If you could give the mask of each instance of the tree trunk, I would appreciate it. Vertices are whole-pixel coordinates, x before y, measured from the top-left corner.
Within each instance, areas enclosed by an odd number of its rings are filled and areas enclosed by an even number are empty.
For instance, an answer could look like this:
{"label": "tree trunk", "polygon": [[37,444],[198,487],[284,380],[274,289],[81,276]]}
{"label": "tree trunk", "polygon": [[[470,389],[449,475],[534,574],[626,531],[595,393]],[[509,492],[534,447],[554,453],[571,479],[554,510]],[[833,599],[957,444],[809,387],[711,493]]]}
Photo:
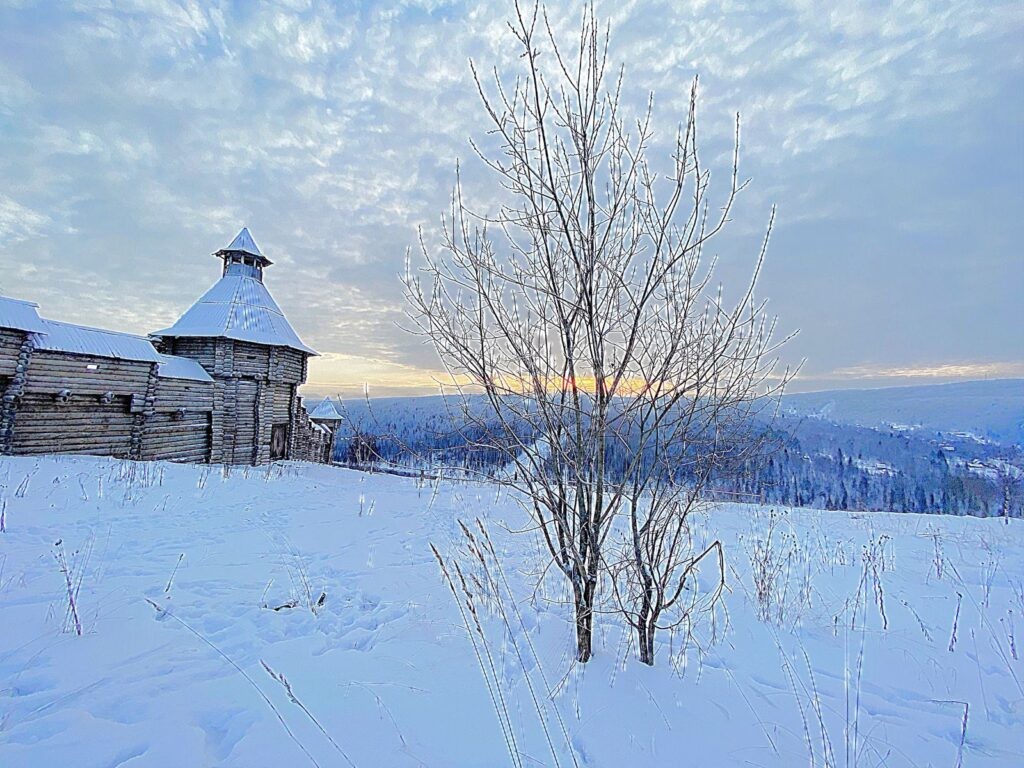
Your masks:
{"label": "tree trunk", "polygon": [[636,520],[636,507],[634,502],[633,511],[633,550],[634,562],[642,590],[634,626],[637,632],[639,658],[641,662],[650,666],[654,665],[653,643],[656,628],[652,618],[653,604],[653,586],[649,571],[642,555]]}
{"label": "tree trunk", "polygon": [[654,615],[653,596],[651,587],[649,583],[645,583],[644,592],[635,626],[637,631],[639,657],[641,662],[650,666],[654,666],[654,639],[656,631],[656,619]]}
{"label": "tree trunk", "polygon": [[653,638],[653,632],[648,629],[646,622],[641,622],[637,627],[639,658],[641,662],[650,666],[654,666]]}
{"label": "tree trunk", "polygon": [[577,591],[575,598],[575,617],[577,641],[577,662],[586,663],[592,656],[593,610],[596,583],[589,580],[584,583],[582,591]]}
{"label": "tree trunk", "polygon": [[586,609],[581,606],[577,606],[576,614],[577,660],[581,663],[585,663],[589,661],[592,656],[592,611]]}

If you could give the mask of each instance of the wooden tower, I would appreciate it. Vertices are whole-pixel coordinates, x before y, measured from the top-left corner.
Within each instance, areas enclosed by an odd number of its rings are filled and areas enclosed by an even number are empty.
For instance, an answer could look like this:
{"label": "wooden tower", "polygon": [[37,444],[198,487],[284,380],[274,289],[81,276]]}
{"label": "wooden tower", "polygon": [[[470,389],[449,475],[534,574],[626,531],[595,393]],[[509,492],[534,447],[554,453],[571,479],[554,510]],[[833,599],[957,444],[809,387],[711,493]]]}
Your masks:
{"label": "wooden tower", "polygon": [[326,430],[327,438],[322,462],[331,464],[334,447],[339,426],[344,420],[344,416],[339,412],[333,401],[329,398],[324,398],[309,414],[309,419],[314,423],[319,425]]}
{"label": "wooden tower", "polygon": [[196,360],[214,379],[214,402],[211,432],[211,461],[234,464],[262,464],[275,459],[300,458],[296,445],[301,409],[297,389],[306,379],[308,357],[318,354],[301,341],[263,283],[264,271],[273,263],[260,251],[247,228],[243,228],[230,244],[214,254],[223,261],[221,278],[171,327],[154,333],[162,352]]}

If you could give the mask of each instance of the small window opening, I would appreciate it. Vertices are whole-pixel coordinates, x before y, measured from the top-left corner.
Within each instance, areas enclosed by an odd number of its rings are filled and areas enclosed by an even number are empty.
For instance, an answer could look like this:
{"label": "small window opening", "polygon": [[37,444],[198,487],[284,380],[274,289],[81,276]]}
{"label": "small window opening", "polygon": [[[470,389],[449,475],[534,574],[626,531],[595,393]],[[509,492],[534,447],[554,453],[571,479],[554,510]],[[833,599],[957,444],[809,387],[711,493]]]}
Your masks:
{"label": "small window opening", "polygon": [[91,371],[94,371],[99,370],[100,366],[97,364],[87,364],[86,368]]}

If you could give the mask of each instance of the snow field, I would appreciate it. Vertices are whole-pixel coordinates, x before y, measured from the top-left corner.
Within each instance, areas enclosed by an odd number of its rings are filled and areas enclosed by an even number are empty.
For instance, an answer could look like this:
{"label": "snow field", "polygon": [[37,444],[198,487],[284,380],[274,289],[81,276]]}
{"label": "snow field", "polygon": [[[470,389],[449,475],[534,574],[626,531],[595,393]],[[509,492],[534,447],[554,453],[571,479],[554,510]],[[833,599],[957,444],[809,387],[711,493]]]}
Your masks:
{"label": "snow field", "polygon": [[[1024,666],[1019,635],[1024,625],[1024,528],[1021,521],[719,506],[695,522],[696,543],[720,537],[725,547],[728,589],[717,615],[697,628],[698,649],[664,633],[654,669],[639,664],[614,614],[600,616],[594,661],[573,666],[573,632],[558,576],[540,578],[535,536],[505,530],[529,527],[517,504],[494,485],[419,481],[298,463],[248,469],[132,463],[86,457],[9,458],[0,458],[0,499],[6,532],[0,533],[0,766],[509,766],[509,743],[520,765],[1009,766],[1024,764]],[[473,525],[478,517],[496,545],[503,580],[491,582],[467,551],[457,520]],[[463,616],[428,545],[465,569],[484,639]],[[78,636],[69,613],[68,582],[57,559],[62,548],[83,634]]]}

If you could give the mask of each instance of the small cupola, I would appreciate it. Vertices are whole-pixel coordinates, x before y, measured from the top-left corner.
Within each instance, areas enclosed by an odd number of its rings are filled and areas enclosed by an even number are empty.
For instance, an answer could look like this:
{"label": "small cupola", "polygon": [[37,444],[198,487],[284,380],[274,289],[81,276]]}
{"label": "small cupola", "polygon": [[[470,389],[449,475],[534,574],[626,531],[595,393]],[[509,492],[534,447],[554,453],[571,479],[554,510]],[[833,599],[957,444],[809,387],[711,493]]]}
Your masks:
{"label": "small cupola", "polygon": [[243,227],[236,237],[227,247],[217,251],[214,255],[223,259],[223,275],[240,275],[254,278],[262,282],[264,268],[272,264],[260,251],[247,227]]}

